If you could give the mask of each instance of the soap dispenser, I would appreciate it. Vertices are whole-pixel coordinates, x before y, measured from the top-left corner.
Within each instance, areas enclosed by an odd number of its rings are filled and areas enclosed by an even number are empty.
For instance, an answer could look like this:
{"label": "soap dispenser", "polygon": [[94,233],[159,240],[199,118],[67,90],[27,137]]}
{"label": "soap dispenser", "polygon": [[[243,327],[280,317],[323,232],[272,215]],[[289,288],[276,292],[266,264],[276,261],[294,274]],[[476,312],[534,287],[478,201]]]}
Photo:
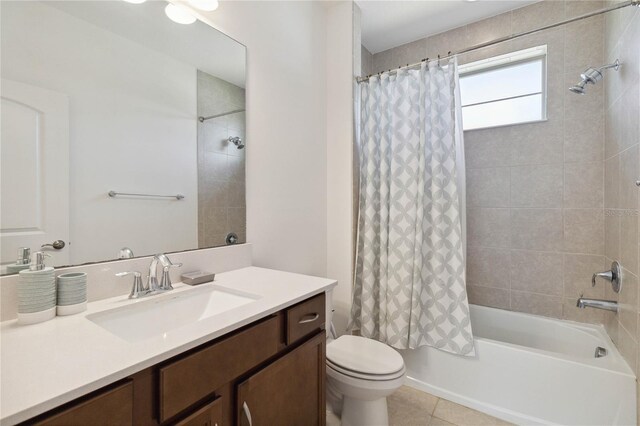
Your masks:
{"label": "soap dispenser", "polygon": [[28,269],[30,266],[30,248],[24,247],[19,247],[18,252],[17,259],[15,264],[11,264],[6,267],[7,274],[17,273],[22,270]]}
{"label": "soap dispenser", "polygon": [[44,262],[46,257],[51,256],[40,251],[32,254],[30,268],[19,272],[18,293],[18,322],[21,324],[32,324],[45,321],[54,318],[56,314],[56,281],[54,267],[47,267]]}

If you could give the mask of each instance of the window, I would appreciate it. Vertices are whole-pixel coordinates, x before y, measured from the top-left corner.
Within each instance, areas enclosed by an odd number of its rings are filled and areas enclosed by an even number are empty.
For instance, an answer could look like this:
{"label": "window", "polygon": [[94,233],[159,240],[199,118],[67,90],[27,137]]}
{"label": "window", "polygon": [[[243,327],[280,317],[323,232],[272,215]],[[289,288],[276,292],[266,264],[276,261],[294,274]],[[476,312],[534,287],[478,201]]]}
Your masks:
{"label": "window", "polygon": [[464,130],[477,129],[546,120],[546,60],[547,46],[544,45],[459,66],[463,122]]}

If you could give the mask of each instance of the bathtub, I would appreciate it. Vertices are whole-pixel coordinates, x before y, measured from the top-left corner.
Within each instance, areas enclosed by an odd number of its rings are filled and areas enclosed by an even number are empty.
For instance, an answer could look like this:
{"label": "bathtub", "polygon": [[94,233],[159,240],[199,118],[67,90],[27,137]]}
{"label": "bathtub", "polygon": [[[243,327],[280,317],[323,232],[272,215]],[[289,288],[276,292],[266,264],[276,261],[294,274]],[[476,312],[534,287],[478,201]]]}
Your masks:
{"label": "bathtub", "polygon": [[[471,305],[471,319],[475,339],[476,357],[457,356],[428,347],[412,350],[401,351],[407,367],[407,385],[505,420],[518,424],[605,425],[636,425],[636,378],[602,327]],[[607,356],[595,358],[596,347],[606,348]]]}

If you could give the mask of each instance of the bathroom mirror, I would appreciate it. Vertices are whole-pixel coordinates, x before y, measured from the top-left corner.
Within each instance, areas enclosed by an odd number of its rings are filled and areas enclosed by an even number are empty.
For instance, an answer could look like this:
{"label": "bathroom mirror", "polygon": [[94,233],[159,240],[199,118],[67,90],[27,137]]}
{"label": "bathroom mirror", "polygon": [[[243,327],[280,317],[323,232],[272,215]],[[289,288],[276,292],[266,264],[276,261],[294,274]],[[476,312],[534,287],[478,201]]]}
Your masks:
{"label": "bathroom mirror", "polygon": [[45,250],[50,256],[47,265],[61,266],[201,248],[245,242],[245,69],[246,47],[198,19],[188,25],[172,21],[165,12],[167,1],[130,2],[115,0],[109,1],[3,1],[1,19],[1,195],[0,237],[2,274],[17,272],[18,249]]}

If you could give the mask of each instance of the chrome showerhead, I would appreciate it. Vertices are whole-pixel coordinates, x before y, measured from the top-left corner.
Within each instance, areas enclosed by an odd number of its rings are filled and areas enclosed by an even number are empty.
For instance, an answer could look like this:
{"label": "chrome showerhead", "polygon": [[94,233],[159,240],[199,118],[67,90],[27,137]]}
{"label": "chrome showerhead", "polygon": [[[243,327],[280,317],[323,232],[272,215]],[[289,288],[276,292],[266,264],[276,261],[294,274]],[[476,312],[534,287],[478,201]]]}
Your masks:
{"label": "chrome showerhead", "polygon": [[229,143],[233,143],[237,148],[238,149],[243,149],[245,145],[244,144],[244,143],[240,137],[234,136],[236,137],[229,137],[228,140]]}
{"label": "chrome showerhead", "polygon": [[613,69],[617,71],[620,67],[620,63],[617,59],[614,63],[603,66],[597,69],[592,67],[590,67],[580,74],[582,80],[575,85],[570,87],[569,90],[574,93],[584,95],[586,92],[585,88],[588,83],[594,85],[598,82],[604,78],[603,71],[607,69]]}
{"label": "chrome showerhead", "polygon": [[578,94],[583,95],[585,94],[585,90],[586,80],[585,82],[584,80],[579,83],[575,85],[570,87],[569,90],[574,93]]}

